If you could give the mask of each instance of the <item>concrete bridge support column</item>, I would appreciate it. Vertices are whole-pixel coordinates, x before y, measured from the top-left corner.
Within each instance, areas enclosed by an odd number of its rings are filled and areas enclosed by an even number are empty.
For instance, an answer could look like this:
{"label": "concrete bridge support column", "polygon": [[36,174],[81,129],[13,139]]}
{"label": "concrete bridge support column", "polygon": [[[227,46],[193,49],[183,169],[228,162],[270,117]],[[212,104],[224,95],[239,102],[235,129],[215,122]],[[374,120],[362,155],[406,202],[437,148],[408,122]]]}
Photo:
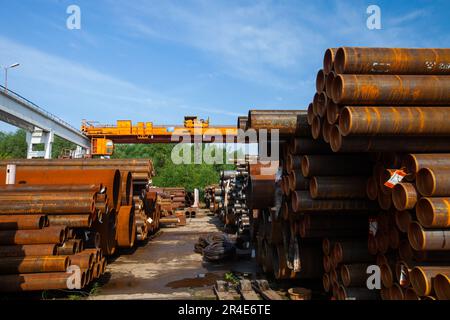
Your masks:
{"label": "concrete bridge support column", "polygon": [[[47,132],[39,128],[35,128],[33,132],[27,132],[26,138],[28,146],[27,155],[27,159],[38,158],[51,159],[52,151],[52,146],[54,139],[54,135],[53,131]],[[44,144],[44,151],[35,151],[37,145]]]}

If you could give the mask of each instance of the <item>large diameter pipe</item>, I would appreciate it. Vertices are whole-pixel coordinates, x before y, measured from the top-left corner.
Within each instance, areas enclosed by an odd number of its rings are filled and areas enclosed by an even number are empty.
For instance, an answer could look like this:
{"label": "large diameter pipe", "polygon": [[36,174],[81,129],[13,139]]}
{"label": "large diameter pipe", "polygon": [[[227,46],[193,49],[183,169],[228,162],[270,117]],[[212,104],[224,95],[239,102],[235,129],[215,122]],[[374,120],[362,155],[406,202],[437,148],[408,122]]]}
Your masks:
{"label": "large diameter pipe", "polygon": [[337,50],[339,49],[337,48],[328,48],[325,52],[323,62],[323,69],[325,74],[328,75],[334,68],[334,62]]}
{"label": "large diameter pipe", "polygon": [[317,74],[316,79],[316,90],[317,92],[321,92],[324,91],[325,87],[326,76],[324,70],[322,69],[320,69]]}
{"label": "large diameter pipe", "polygon": [[417,218],[421,225],[427,228],[446,228],[450,227],[450,197],[444,198],[429,198],[425,197],[420,199],[416,207],[416,212]]}
{"label": "large diameter pipe", "polygon": [[56,192],[58,193],[63,192],[67,193],[80,192],[85,192],[90,191],[93,193],[101,192],[102,188],[102,184],[91,184],[69,185],[64,184],[62,185],[49,185],[45,184],[39,185],[34,185],[23,184],[19,185],[0,185],[0,194],[21,193],[52,193]]}
{"label": "large diameter pipe", "polygon": [[0,245],[0,257],[14,257],[35,256],[51,256],[57,253],[57,248],[56,244],[38,244],[34,245]]}
{"label": "large diameter pipe", "polygon": [[405,167],[408,174],[407,178],[411,180],[415,179],[416,175],[420,169],[425,168],[432,170],[442,168],[446,168],[450,167],[450,154],[441,153],[437,154],[433,153],[431,154],[409,154],[404,157],[402,164],[403,167]]}
{"label": "large diameter pipe", "polygon": [[296,138],[293,140],[293,144],[292,148],[291,153],[296,155],[313,154],[327,154],[331,153],[331,150],[328,144],[322,141],[312,140],[314,139],[308,138]]}
{"label": "large diameter pipe", "polygon": [[59,244],[63,242],[65,238],[65,227],[60,227],[57,226],[53,227],[48,227],[38,230],[28,230],[6,231],[0,231],[0,245],[7,245],[16,244],[20,245],[37,244]]}
{"label": "large diameter pipe", "polygon": [[247,204],[249,208],[254,209],[261,209],[273,206],[275,198],[275,175],[251,175],[248,180],[247,195]]}
{"label": "large diameter pipe", "polygon": [[436,295],[439,300],[450,300],[450,275],[448,274],[440,273],[435,276],[434,281],[434,288]]}
{"label": "large diameter pipe", "polygon": [[350,153],[355,152],[390,152],[395,149],[398,152],[446,152],[450,151],[450,140],[446,137],[394,137],[377,137],[357,136],[343,137],[340,132],[338,126],[334,126],[331,131],[330,140],[331,149],[335,152],[346,152]]}
{"label": "large diameter pipe", "polygon": [[321,176],[319,177],[313,177],[310,182],[309,188],[312,199],[366,199],[366,177],[358,176]]}
{"label": "large diameter pipe", "polygon": [[300,171],[296,170],[290,173],[289,178],[289,188],[291,191],[300,190],[308,190],[310,182],[310,179],[303,177],[302,173]]}
{"label": "large diameter pipe", "polygon": [[10,215],[6,216],[0,216],[0,230],[26,230],[41,229],[48,224],[47,216],[43,215]]}
{"label": "large diameter pipe", "polygon": [[5,257],[0,258],[0,273],[3,274],[33,273],[52,272],[59,272],[66,271],[70,261],[68,257],[54,256],[37,256],[29,257],[25,256],[25,257]]}
{"label": "large diameter pipe", "polygon": [[419,296],[427,296],[431,294],[433,289],[433,281],[435,277],[439,274],[443,274],[450,277],[450,266],[422,266],[420,267],[415,267],[411,270],[410,274],[410,278],[411,284],[414,289]]}
{"label": "large diameter pipe", "polygon": [[393,188],[392,193],[392,200],[395,207],[398,211],[403,211],[412,209],[415,207],[419,197],[415,184],[411,183],[399,183]]}
{"label": "large diameter pipe", "polygon": [[[72,274],[64,272],[53,272],[49,273],[20,274],[10,275],[0,275],[0,292],[11,292],[34,291],[50,290],[63,289],[68,289],[67,283]],[[85,278],[81,278],[81,283],[85,282]]]}
{"label": "large diameter pipe", "polygon": [[341,47],[335,52],[334,67],[337,73],[342,74],[392,74],[397,75],[401,74],[422,75],[450,75],[450,49],[438,48],[422,48],[418,49],[400,48],[375,48],[353,47]]}
{"label": "large diameter pipe", "polygon": [[322,176],[326,176],[369,175],[371,171],[371,167],[366,156],[356,155],[305,155],[302,159],[302,172],[305,177]]}
{"label": "large diameter pipe", "polygon": [[118,212],[117,239],[117,243],[119,247],[126,248],[130,248],[134,246],[134,242],[136,237],[136,218],[134,212],[134,208],[131,206],[122,206]]}
{"label": "large diameter pipe", "polygon": [[450,105],[450,92],[448,89],[450,85],[450,77],[446,76],[403,75],[356,75],[340,74],[334,78],[332,86],[332,94],[333,100],[336,104],[357,105]]}
{"label": "large diameter pipe", "polygon": [[429,197],[435,197],[450,196],[450,167],[442,168],[444,167],[432,169],[428,168],[423,168],[418,171],[416,178],[416,182],[417,188],[421,195]]}
{"label": "large diameter pipe", "polygon": [[353,211],[353,212],[357,211],[373,210],[377,208],[375,204],[369,201],[357,199],[353,200],[316,200],[312,199],[308,191],[296,191],[292,193],[292,207],[294,212],[324,211]]}
{"label": "large diameter pipe", "polygon": [[302,110],[250,110],[248,117],[248,124],[249,128],[256,130],[266,129],[271,130],[277,129],[281,135],[294,135],[298,133],[297,123],[298,119],[297,120],[298,116],[305,115],[306,117],[306,111]]}
{"label": "large diameter pipe", "polygon": [[436,250],[441,250],[450,251],[450,241],[448,241],[450,234],[450,229],[428,230],[423,229],[421,225],[416,222],[410,224],[408,231],[408,238],[412,248],[418,251],[422,251],[427,250],[431,251]]}
{"label": "large diameter pipe", "polygon": [[450,125],[447,119],[450,118],[450,107],[397,107],[393,106],[385,107],[378,107],[358,106],[356,107],[344,107],[341,111],[339,118],[339,127],[340,131],[343,136],[356,135],[383,136],[393,135],[410,136],[445,135],[450,134]]}

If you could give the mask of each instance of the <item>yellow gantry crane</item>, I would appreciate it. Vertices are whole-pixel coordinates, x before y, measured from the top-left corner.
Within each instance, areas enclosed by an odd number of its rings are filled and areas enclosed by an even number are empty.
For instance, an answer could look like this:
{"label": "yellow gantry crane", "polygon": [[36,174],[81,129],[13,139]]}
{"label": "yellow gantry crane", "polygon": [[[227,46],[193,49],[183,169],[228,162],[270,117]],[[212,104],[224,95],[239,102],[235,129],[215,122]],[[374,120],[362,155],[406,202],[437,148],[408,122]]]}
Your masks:
{"label": "yellow gantry crane", "polygon": [[[198,116],[185,116],[183,125],[155,125],[151,122],[137,122],[137,125],[133,125],[131,120],[117,120],[117,125],[102,125],[92,121],[82,120],[81,131],[91,139],[91,154],[105,156],[112,155],[115,143],[127,143],[131,144],[144,143],[175,143],[182,142],[186,143],[201,142],[205,143],[218,142],[236,142],[238,131],[237,127],[233,126],[218,126],[210,127],[209,120],[198,119]],[[216,140],[219,136],[222,140],[220,141]]]}

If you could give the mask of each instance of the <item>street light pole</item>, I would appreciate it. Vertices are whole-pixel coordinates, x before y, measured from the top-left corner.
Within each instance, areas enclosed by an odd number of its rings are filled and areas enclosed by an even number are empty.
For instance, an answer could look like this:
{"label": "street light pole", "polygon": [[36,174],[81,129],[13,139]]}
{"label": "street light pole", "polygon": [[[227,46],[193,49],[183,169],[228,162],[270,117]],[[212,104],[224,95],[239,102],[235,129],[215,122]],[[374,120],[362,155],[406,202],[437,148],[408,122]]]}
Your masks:
{"label": "street light pole", "polygon": [[8,73],[8,69],[10,69],[20,66],[20,64],[19,63],[15,63],[9,66],[5,67],[4,66],[5,74],[5,92],[6,94],[8,90],[7,89]]}

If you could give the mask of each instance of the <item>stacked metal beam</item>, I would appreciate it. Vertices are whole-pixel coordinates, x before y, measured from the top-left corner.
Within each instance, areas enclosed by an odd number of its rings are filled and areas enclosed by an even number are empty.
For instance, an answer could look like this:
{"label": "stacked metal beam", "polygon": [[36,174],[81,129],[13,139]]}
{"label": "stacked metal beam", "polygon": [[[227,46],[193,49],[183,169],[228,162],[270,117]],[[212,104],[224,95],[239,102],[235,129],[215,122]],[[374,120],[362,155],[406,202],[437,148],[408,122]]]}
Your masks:
{"label": "stacked metal beam", "polygon": [[[377,297],[377,291],[369,291],[366,286],[366,266],[377,263],[381,268],[383,288],[380,295],[384,299],[429,298],[448,299],[450,290],[449,279],[449,248],[445,238],[450,235],[448,220],[450,209],[448,196],[450,176],[446,170],[449,159],[447,154],[420,155],[421,152],[450,152],[450,128],[447,124],[450,101],[450,49],[400,49],[341,48],[326,50],[323,69],[318,72],[316,84],[317,92],[308,109],[306,120],[310,126],[312,138],[298,134],[308,127],[300,116],[296,123],[277,119],[286,119],[286,111],[274,112],[262,122],[255,121],[249,116],[248,127],[258,129],[280,129],[281,140],[285,142],[280,155],[283,174],[281,182],[284,198],[281,212],[277,207],[267,208],[258,220],[257,233],[272,237],[272,244],[264,244],[257,236],[258,260],[267,272],[274,268],[276,278],[301,278],[302,262],[318,266],[321,262],[313,255],[308,259],[301,259],[302,247],[323,252],[323,265],[326,272],[322,278],[325,291],[330,292],[335,299],[371,299]],[[409,175],[406,181],[395,186],[394,191],[383,184],[394,174],[396,168],[406,170]],[[280,252],[285,254],[285,268],[280,268]],[[404,155],[409,152],[419,153],[406,157],[412,165],[405,164]],[[271,259],[269,246],[278,248]],[[425,159],[421,168],[417,163],[421,155]],[[317,247],[318,239],[322,240],[322,250]],[[418,179],[414,182],[412,178],[416,173]],[[417,217],[408,213],[415,210]]]}
{"label": "stacked metal beam", "polygon": [[[137,165],[136,171],[109,169],[115,166],[107,160],[54,160],[7,160],[0,163],[0,225],[1,233],[0,264],[4,263],[5,269],[0,268],[0,274],[6,274],[0,278],[2,291],[19,291],[67,288],[67,284],[63,280],[71,276],[66,271],[68,266],[76,265],[81,268],[83,279],[81,287],[85,286],[104,272],[106,260],[102,255],[109,256],[115,253],[117,248],[132,248],[136,239],[141,240],[137,235],[139,228],[136,222],[136,211],[146,216],[153,213],[140,204],[147,190],[139,186],[146,176],[151,176],[152,167],[150,161],[145,160],[147,173],[143,175],[142,162],[124,160],[118,167],[131,170]],[[15,164],[15,184],[3,185],[6,176],[5,169],[7,164]],[[57,270],[50,269],[53,260],[58,261]],[[133,196],[133,190],[141,189],[141,196]],[[37,225],[31,218],[38,218],[42,223]],[[46,274],[53,271],[61,273],[56,275]],[[137,183],[133,183],[133,175],[136,175]]]}

